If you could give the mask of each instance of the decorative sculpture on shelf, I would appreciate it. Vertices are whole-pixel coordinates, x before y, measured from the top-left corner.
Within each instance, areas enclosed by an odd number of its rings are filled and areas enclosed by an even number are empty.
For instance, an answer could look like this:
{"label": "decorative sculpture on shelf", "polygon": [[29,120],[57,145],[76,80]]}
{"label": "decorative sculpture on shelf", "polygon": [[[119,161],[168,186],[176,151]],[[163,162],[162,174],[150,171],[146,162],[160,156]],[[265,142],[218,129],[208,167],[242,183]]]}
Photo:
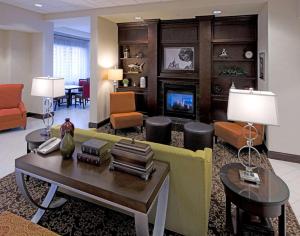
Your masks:
{"label": "decorative sculpture on shelf", "polygon": [[219,57],[224,58],[228,58],[229,56],[226,49],[224,48],[223,47],[221,54],[220,53]]}
{"label": "decorative sculpture on shelf", "polygon": [[136,63],[134,64],[130,64],[128,65],[129,71],[128,73],[139,73],[143,72],[143,67],[145,63],[140,64]]}

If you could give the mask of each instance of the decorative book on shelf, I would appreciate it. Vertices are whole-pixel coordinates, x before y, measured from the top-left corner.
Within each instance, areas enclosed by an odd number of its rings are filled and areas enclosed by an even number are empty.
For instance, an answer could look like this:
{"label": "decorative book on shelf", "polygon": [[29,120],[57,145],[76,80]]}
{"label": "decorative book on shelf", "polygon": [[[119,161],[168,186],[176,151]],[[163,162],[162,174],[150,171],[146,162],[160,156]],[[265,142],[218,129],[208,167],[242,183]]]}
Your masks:
{"label": "decorative book on shelf", "polygon": [[102,153],[100,156],[93,155],[86,153],[77,153],[77,160],[81,162],[89,163],[95,165],[100,165],[108,160],[110,156],[109,155],[109,151],[107,150],[103,152]]}
{"label": "decorative book on shelf", "polygon": [[114,144],[111,150],[111,154],[112,158],[110,168],[112,170],[116,169],[119,170],[124,171],[128,173],[136,175],[146,180],[150,177],[151,173],[154,171],[153,164],[153,158],[154,154],[150,146],[150,145],[138,142],[135,142],[135,140],[127,140],[123,139],[118,142]]}
{"label": "decorative book on shelf", "polygon": [[104,141],[97,139],[91,139],[87,141],[83,143],[82,142],[81,149],[83,153],[85,153],[97,156],[100,156],[101,154],[101,152],[105,151],[105,148],[104,148],[108,143],[105,141]]}
{"label": "decorative book on shelf", "polygon": [[109,159],[109,151],[106,147],[108,143],[105,141],[100,140],[96,139],[91,139],[81,144],[81,150],[82,152],[77,153],[77,160],[83,162],[89,163],[95,165],[100,165],[108,159]]}

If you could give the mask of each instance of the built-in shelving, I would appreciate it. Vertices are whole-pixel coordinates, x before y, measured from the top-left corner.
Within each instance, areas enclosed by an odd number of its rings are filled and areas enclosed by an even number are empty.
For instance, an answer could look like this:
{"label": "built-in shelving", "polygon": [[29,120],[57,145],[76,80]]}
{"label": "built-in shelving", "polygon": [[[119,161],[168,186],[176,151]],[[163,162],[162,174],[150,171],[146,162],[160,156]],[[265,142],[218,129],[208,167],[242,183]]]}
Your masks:
{"label": "built-in shelving", "polygon": [[213,39],[212,42],[214,44],[241,44],[252,43],[256,43],[256,40],[252,39],[246,39],[240,38],[242,39],[235,38],[237,39]]}
{"label": "built-in shelving", "polygon": [[[229,90],[233,82],[236,88],[240,89],[257,88],[257,16],[244,16],[238,17],[225,17],[215,18],[212,28],[213,35],[212,36],[212,75],[211,86],[212,90],[211,99],[211,111],[213,120],[221,120],[226,119],[227,107]],[[245,73],[245,76],[229,75],[221,75],[222,72],[227,73],[229,69],[235,69],[240,73]],[[249,59],[245,57],[245,51],[250,51],[253,53],[253,57]],[[227,57],[221,56],[224,50],[226,51]]]}
{"label": "built-in shelving", "polygon": [[[148,32],[148,24],[144,22],[134,22],[132,23],[122,23],[118,24],[119,38],[119,67],[123,69],[123,78],[129,80],[129,87],[124,87],[122,81],[119,81],[119,85],[116,91],[131,91],[135,92],[136,96],[136,110],[143,112],[148,112],[148,87],[144,88],[140,88],[140,78],[144,77],[148,80],[149,64],[149,59],[148,61],[149,52],[148,45],[149,47]],[[142,65],[141,69],[134,69],[129,67],[133,64],[136,65]],[[123,53],[127,51],[128,55],[126,57]]]}
{"label": "built-in shelving", "polygon": [[243,58],[237,59],[228,58],[224,59],[220,58],[213,58],[213,61],[218,62],[255,62],[255,59],[247,59]]}

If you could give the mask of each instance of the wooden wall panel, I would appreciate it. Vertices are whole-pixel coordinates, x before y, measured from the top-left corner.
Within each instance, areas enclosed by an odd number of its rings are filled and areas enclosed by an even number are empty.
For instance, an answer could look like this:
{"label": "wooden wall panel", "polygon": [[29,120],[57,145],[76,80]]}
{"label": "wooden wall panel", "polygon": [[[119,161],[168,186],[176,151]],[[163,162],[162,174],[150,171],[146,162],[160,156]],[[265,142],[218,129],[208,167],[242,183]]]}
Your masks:
{"label": "wooden wall panel", "polygon": [[159,20],[147,20],[148,28],[148,82],[148,111],[149,115],[156,115],[157,113],[158,103],[157,99],[158,87],[157,83],[158,69],[158,65],[157,61],[158,55],[158,33],[159,29],[158,24],[159,24]]}
{"label": "wooden wall panel", "polygon": [[205,19],[199,17],[199,36],[200,34],[199,41],[199,76],[200,82],[199,80],[200,88],[199,105],[200,113],[200,121],[206,122],[210,122],[211,97],[211,54],[212,26],[212,16]]}

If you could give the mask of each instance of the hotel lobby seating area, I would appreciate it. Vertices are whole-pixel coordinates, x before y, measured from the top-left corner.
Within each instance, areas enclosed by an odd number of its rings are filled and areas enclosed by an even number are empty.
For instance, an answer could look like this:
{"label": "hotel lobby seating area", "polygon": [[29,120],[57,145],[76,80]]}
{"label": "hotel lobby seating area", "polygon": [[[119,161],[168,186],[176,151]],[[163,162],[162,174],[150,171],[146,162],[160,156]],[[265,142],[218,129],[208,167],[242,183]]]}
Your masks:
{"label": "hotel lobby seating area", "polygon": [[60,0],[31,2],[0,0],[0,236],[32,236],[55,235],[82,236],[110,235],[123,236],[180,236],[251,235],[272,236],[300,235],[300,193],[298,180],[300,176],[300,151],[297,136],[299,132],[297,102],[299,98],[300,2],[293,0],[222,1],[196,0],[134,0],[130,1]]}

